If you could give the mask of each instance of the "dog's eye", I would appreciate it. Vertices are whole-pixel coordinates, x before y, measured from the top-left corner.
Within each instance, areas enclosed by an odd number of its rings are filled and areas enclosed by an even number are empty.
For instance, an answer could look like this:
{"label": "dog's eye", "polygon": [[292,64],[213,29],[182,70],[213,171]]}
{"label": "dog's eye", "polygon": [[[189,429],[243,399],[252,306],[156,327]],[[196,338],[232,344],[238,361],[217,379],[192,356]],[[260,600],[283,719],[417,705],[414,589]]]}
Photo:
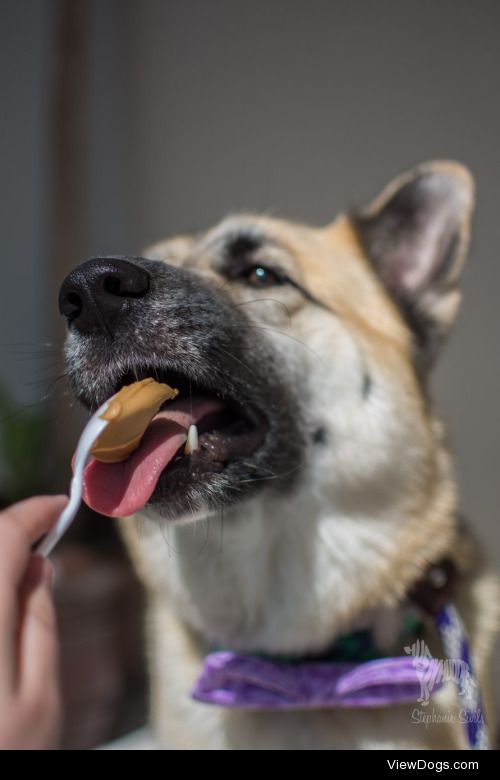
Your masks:
{"label": "dog's eye", "polygon": [[274,286],[286,283],[286,278],[277,272],[260,265],[256,265],[247,269],[241,276],[249,286],[262,288]]}

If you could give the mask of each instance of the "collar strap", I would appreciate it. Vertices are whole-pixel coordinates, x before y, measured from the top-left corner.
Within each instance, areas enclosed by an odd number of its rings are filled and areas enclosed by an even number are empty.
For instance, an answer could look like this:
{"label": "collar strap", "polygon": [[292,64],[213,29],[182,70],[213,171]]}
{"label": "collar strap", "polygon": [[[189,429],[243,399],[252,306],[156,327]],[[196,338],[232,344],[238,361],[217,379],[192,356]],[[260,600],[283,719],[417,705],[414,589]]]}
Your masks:
{"label": "collar strap", "polygon": [[[453,680],[456,686],[461,710],[459,719],[464,723],[467,738],[470,749],[483,750],[489,749],[488,735],[480,687],[475,672],[471,656],[470,645],[461,617],[453,605],[447,604],[435,615],[435,624],[441,639],[445,658],[439,661],[438,676],[443,681]],[[424,676],[423,680],[429,679]]]}

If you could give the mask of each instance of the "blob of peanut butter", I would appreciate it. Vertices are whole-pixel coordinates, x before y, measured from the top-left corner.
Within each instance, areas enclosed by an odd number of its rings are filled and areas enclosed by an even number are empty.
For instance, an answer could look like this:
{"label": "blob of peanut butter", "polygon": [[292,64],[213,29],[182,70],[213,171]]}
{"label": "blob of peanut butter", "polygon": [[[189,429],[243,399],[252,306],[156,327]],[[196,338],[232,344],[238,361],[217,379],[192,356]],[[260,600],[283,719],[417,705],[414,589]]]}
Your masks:
{"label": "blob of peanut butter", "polygon": [[106,463],[115,463],[125,460],[138,446],[150,422],[165,401],[175,398],[178,394],[178,390],[172,388],[165,384],[159,383],[152,378],[148,378],[139,382],[123,387],[111,400],[101,418],[109,421],[107,426],[92,448],[91,453],[96,460]]}

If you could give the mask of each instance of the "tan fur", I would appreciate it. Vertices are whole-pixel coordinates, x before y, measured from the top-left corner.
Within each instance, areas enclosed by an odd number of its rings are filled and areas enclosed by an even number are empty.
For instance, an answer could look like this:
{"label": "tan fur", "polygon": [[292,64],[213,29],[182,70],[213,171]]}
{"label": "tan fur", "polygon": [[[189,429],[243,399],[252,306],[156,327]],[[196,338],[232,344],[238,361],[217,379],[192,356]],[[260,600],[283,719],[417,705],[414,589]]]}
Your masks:
{"label": "tan fur", "polygon": [[[222,638],[238,649],[298,652],[323,647],[325,642],[367,618],[376,630],[378,609],[394,610],[428,565],[446,555],[454,560],[462,575],[458,604],[471,637],[477,671],[485,691],[489,692],[488,667],[499,616],[498,582],[478,556],[475,546],[457,527],[457,498],[451,458],[445,445],[443,427],[429,407],[413,367],[411,335],[396,306],[371,268],[350,218],[342,215],[326,228],[315,229],[265,217],[230,217],[259,227],[285,249],[281,260],[316,298],[335,310],[338,322],[326,312],[313,309],[294,293],[282,292],[287,311],[266,309],[268,328],[286,328],[319,355],[318,360],[288,343],[283,347],[319,385],[328,381],[321,364],[330,358],[333,342],[343,348],[346,332],[365,362],[374,367],[380,383],[391,387],[390,403],[396,411],[387,413],[388,446],[400,451],[400,457],[372,466],[364,438],[356,455],[356,441],[344,443],[330,482],[315,462],[305,467],[311,489],[293,499],[263,495],[229,511],[224,530],[224,545],[243,557],[252,555],[261,531],[245,536],[246,547],[238,552],[239,542],[231,526],[232,517],[245,517],[257,528],[264,527],[265,515],[294,517],[276,533],[277,566],[283,565],[284,596],[257,609],[241,593],[241,620],[234,619]],[[153,725],[160,742],[182,748],[386,748],[464,747],[463,729],[458,722],[425,729],[411,723],[412,706],[373,711],[343,711],[281,714],[233,712],[193,703],[188,696],[213,637],[191,591],[194,574],[185,568],[199,568],[209,587],[219,575],[216,553],[220,529],[215,521],[200,519],[195,526],[164,529],[149,516],[134,520],[118,521],[136,569],[147,590]],[[349,545],[349,518],[359,539],[353,548],[374,559],[359,559],[352,585],[337,604],[329,591],[314,602],[314,616],[301,603],[294,612],[294,589],[301,587],[294,572],[308,571],[302,557],[309,555],[320,572],[336,565],[339,545]],[[197,242],[187,236],[155,246],[147,255],[217,278],[210,248],[220,226]],[[469,174],[460,165],[446,162],[432,165],[463,182],[464,201],[459,263],[452,273],[457,275],[465,256],[473,191]],[[449,326],[456,312],[460,296],[451,286],[448,297],[432,303],[436,317]],[[366,212],[374,213],[414,174],[406,174],[385,190]],[[443,711],[457,706],[452,689],[434,698]],[[236,301],[245,301],[245,291],[227,286]],[[325,398],[312,386],[311,402],[321,404]],[[397,495],[390,482],[406,484],[404,496]],[[315,534],[332,543],[316,547],[310,536]],[[288,621],[300,620],[304,630],[287,630]],[[240,609],[231,593],[225,610]],[[203,551],[190,562],[188,552],[198,548]],[[355,428],[345,427],[346,441]],[[301,529],[307,518],[308,536]],[[365,491],[356,491],[361,480]]]}

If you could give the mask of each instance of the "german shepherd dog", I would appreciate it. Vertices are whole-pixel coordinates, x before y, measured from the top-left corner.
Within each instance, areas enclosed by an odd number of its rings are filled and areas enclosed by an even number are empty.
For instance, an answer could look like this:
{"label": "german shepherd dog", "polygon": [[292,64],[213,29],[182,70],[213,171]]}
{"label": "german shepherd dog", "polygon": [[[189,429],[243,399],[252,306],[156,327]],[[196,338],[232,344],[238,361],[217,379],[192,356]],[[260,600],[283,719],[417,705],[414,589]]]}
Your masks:
{"label": "german shepherd dog", "polygon": [[[474,193],[470,173],[458,163],[443,161],[424,164],[394,180],[366,209],[341,215],[320,230],[264,216],[231,216],[206,233],[176,237],[155,246],[142,257],[97,258],[83,263],[68,276],[61,289],[60,307],[70,326],[65,349],[69,376],[77,398],[92,411],[125,384],[150,376],[181,391],[154,420],[139,450],[124,464],[100,468],[86,484],[86,501],[98,511],[116,518],[148,597],[148,631],[153,727],[158,743],[183,749],[464,748],[466,743],[453,687],[441,689],[430,701],[437,717],[428,729],[415,720],[416,702],[373,709],[326,708],[276,712],[227,708],[194,701],[189,695],[207,654],[217,648],[269,658],[321,658],[339,637],[367,630],[383,656],[402,656],[401,624],[409,596],[432,566],[445,559],[457,575],[452,599],[468,629],[476,673],[485,695],[489,692],[488,669],[498,617],[499,592],[495,578],[459,517],[455,478],[443,428],[430,402],[428,377],[457,313],[460,300],[459,282],[467,248]],[[442,656],[431,621],[424,619],[418,637]],[[186,455],[186,429],[196,425],[199,443]]]}

